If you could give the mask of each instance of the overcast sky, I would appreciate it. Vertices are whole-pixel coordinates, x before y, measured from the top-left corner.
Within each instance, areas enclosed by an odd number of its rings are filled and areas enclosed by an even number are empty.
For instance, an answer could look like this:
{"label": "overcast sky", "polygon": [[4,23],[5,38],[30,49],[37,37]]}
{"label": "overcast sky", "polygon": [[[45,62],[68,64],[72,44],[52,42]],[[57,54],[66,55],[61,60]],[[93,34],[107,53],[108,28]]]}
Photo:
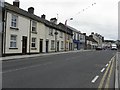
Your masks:
{"label": "overcast sky", "polygon": [[[87,33],[88,36],[92,32],[98,33],[105,37],[105,39],[117,40],[118,38],[118,1],[120,0],[20,0],[20,8],[27,10],[29,6],[30,8],[31,6],[35,8],[35,14],[39,16],[40,16],[45,13],[47,21],[48,20],[50,20],[50,18],[54,18],[54,17],[58,18],[58,22],[66,23],[65,22],[65,20],[68,19],[67,25],[71,26],[77,29],[83,33]],[[11,0],[4,0],[12,4],[13,1]],[[73,18],[73,20],[69,20],[69,18]],[[97,4],[94,4],[95,2]],[[94,5],[92,6],[93,3]]]}

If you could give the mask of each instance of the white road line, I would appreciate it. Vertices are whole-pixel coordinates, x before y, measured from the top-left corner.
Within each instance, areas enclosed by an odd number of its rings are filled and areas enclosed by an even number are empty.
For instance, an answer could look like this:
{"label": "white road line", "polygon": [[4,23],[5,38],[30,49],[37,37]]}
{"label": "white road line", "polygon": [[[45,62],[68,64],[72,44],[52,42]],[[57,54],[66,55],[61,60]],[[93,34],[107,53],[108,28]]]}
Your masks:
{"label": "white road line", "polygon": [[106,64],[106,68],[108,65],[109,64]]}
{"label": "white road line", "polygon": [[98,76],[97,76],[90,82],[95,83],[96,81],[99,77],[100,76]]}
{"label": "white road line", "polygon": [[105,68],[104,67],[101,71],[101,73],[104,72]]}

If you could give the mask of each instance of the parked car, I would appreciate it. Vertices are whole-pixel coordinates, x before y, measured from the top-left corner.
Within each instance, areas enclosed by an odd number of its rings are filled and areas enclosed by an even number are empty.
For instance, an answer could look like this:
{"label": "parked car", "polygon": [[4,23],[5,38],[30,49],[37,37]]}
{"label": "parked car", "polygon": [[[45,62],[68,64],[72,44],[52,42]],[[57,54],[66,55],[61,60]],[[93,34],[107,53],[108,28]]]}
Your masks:
{"label": "parked car", "polygon": [[102,50],[102,47],[97,47],[96,50]]}
{"label": "parked car", "polygon": [[117,50],[117,45],[116,44],[112,44],[111,49],[112,50]]}

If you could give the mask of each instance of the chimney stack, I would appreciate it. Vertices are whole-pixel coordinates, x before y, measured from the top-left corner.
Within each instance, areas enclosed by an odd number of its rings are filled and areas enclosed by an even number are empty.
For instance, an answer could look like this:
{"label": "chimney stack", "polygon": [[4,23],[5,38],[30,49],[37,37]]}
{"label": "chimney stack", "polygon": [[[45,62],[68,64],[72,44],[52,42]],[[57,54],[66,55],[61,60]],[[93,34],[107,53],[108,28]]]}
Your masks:
{"label": "chimney stack", "polygon": [[86,33],[84,33],[82,34],[86,36]]}
{"label": "chimney stack", "polygon": [[13,5],[19,8],[20,4],[20,1],[19,0],[15,0],[14,2],[13,0]]}
{"label": "chimney stack", "polygon": [[42,16],[41,14],[41,18],[45,19],[46,17],[47,16],[43,14]]}
{"label": "chimney stack", "polygon": [[30,14],[34,14],[34,8],[33,7],[29,7],[28,10],[28,11]]}
{"label": "chimney stack", "polygon": [[52,18],[51,17],[50,22],[54,22],[52,23],[57,24],[57,19],[56,18]]}

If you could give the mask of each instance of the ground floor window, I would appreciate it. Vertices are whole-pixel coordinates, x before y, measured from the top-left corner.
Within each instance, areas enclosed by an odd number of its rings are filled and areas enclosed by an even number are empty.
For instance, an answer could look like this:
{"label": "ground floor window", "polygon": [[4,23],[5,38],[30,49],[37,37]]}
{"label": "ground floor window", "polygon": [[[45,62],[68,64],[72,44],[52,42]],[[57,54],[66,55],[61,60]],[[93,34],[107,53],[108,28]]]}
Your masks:
{"label": "ground floor window", "polygon": [[56,49],[54,48],[55,46],[55,41],[53,40],[51,40],[51,50],[52,50]]}
{"label": "ground floor window", "polygon": [[31,47],[33,48],[36,48],[36,38],[32,38],[32,42],[31,45],[32,43]]}
{"label": "ground floor window", "polygon": [[17,46],[17,35],[11,35],[10,40],[10,48],[16,48]]}

